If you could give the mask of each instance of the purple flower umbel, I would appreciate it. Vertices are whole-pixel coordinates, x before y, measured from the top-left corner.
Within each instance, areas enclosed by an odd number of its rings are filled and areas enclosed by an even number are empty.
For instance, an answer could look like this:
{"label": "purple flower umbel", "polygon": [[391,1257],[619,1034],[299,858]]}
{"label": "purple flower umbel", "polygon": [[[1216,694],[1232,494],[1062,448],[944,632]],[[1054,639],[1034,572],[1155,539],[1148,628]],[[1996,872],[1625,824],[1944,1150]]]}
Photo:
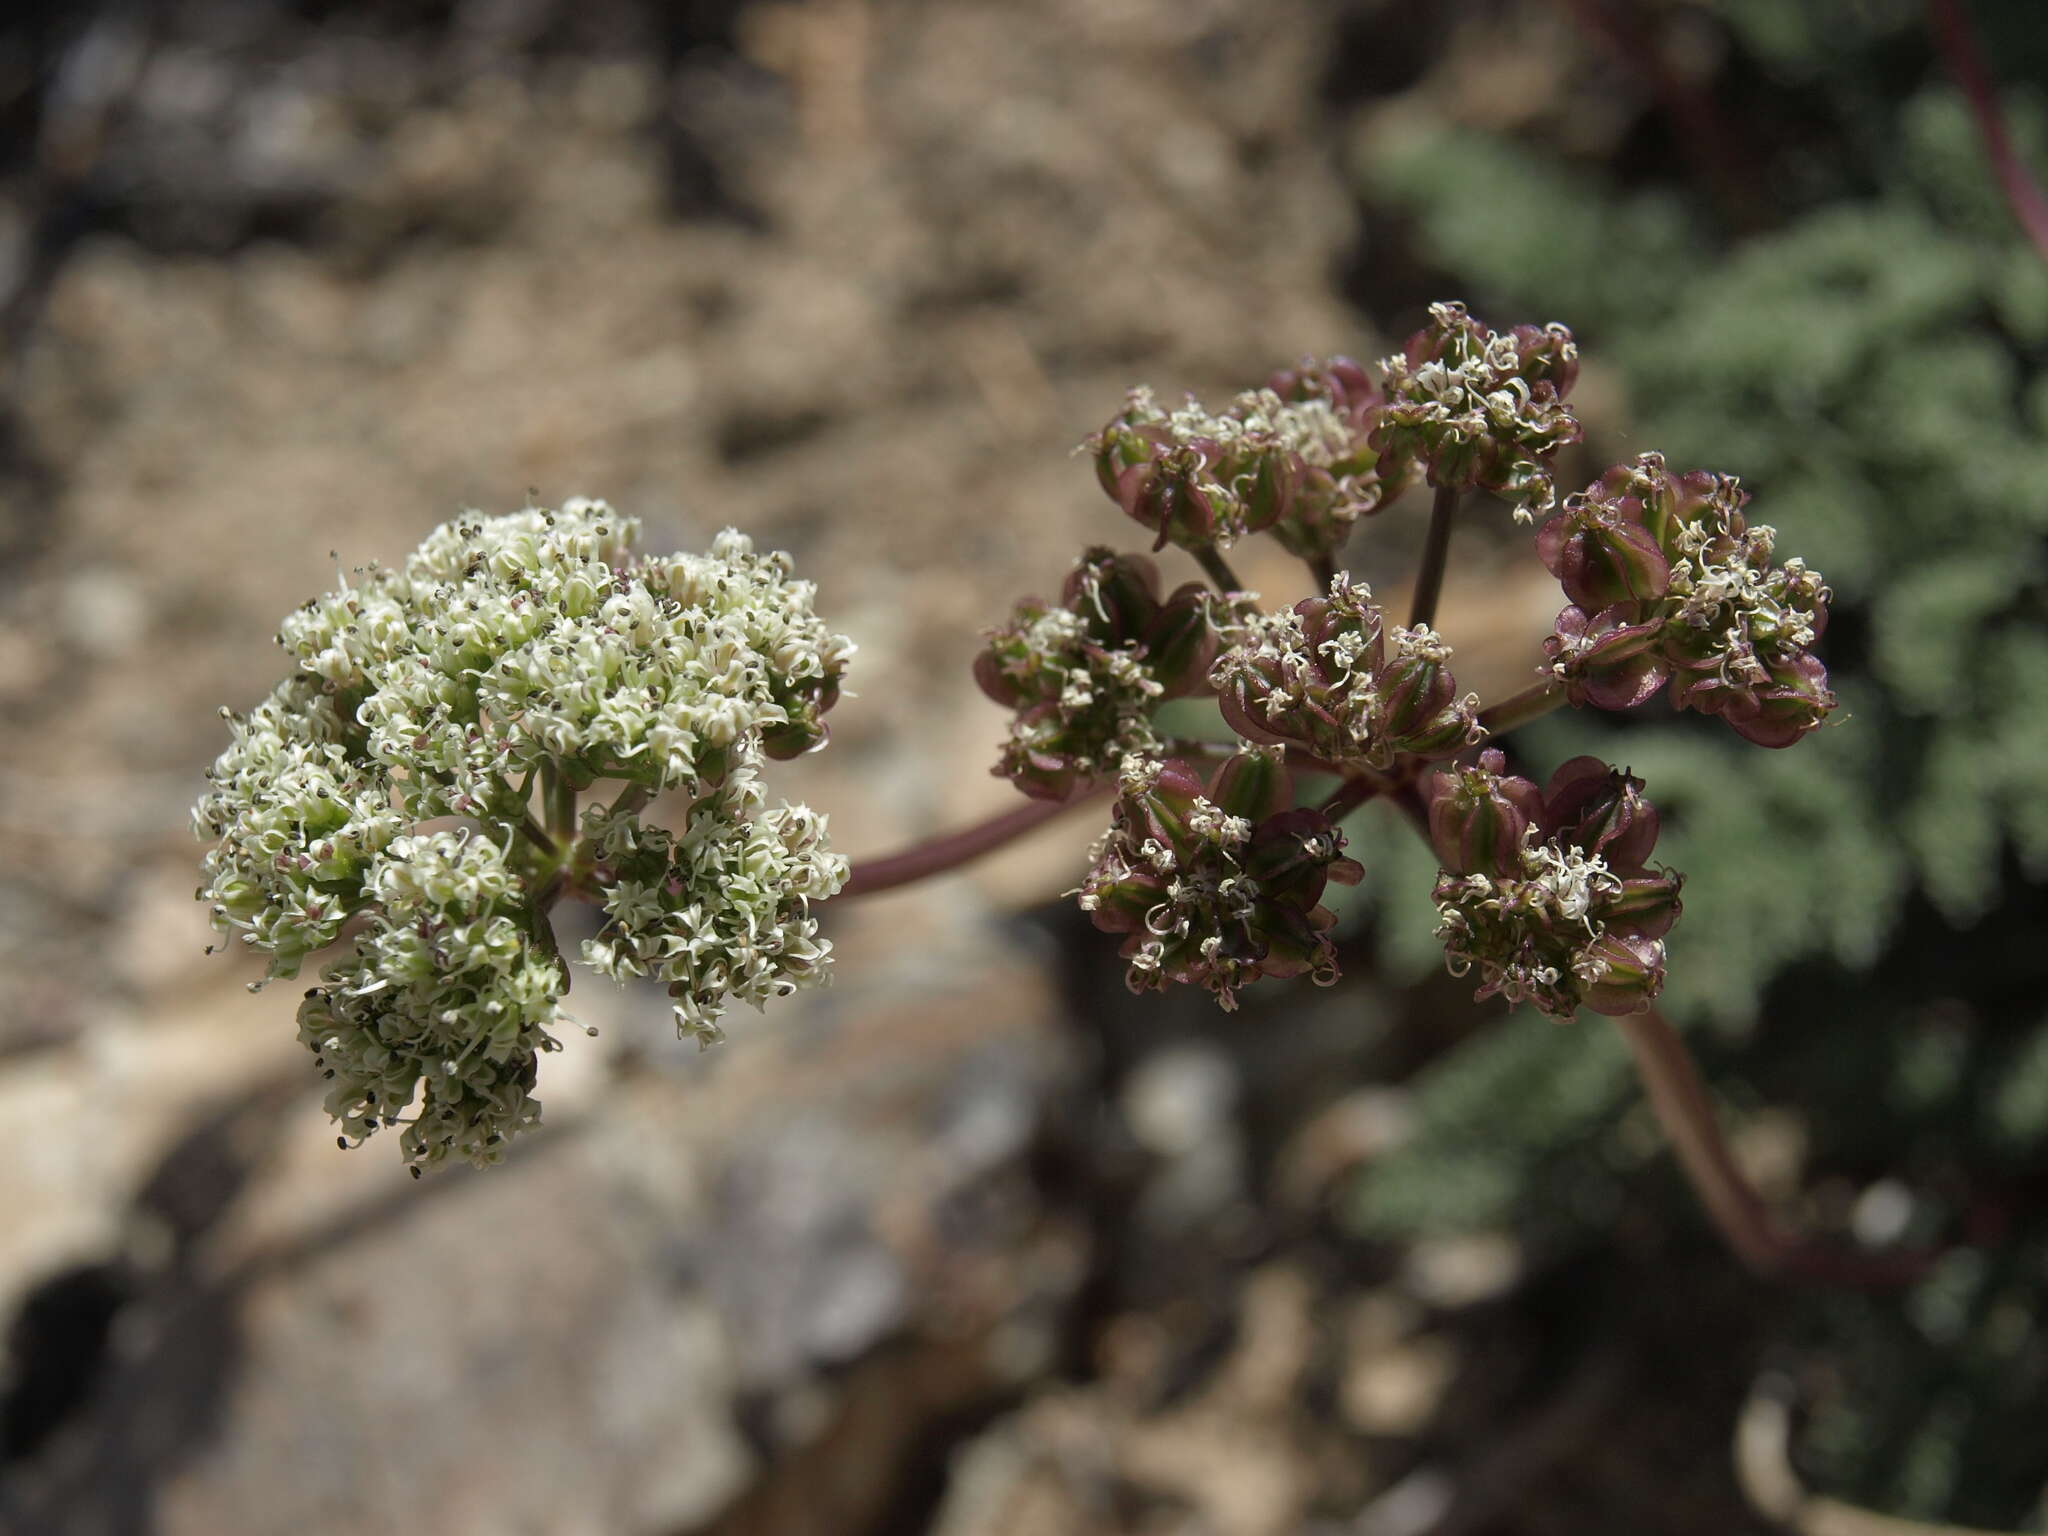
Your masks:
{"label": "purple flower umbel", "polygon": [[1825,628],[1830,594],[1820,575],[1796,558],[1773,564],[1774,529],[1744,518],[1747,495],[1733,477],[1697,472],[1679,476],[1666,471],[1661,455],[1650,453],[1610,470],[1584,493],[1570,497],[1537,534],[1538,553],[1570,598],[1545,646],[1550,674],[1565,684],[1572,703],[1617,710],[1645,702],[1669,682],[1673,707],[1722,716],[1744,738],[1767,747],[1786,747],[1822,723],[1835,706],[1824,666],[1810,650]]}
{"label": "purple flower umbel", "polygon": [[1527,779],[1506,775],[1502,753],[1488,749],[1477,766],[1437,770],[1426,793],[1432,841],[1444,866],[1434,892],[1448,964],[1456,976],[1477,970],[1481,983],[1476,995],[1530,1003],[1555,1020],[1569,1020],[1582,1005],[1611,1016],[1643,1011],[1661,991],[1664,978],[1664,935],[1679,916],[1681,876],[1646,866],[1659,832],[1657,813],[1643,797],[1641,781],[1588,755],[1562,764],[1543,791]]}
{"label": "purple flower umbel", "polygon": [[1335,952],[1326,933],[1336,919],[1319,901],[1329,881],[1356,884],[1363,870],[1342,856],[1343,836],[1319,811],[1289,808],[1292,785],[1277,752],[1249,748],[1223,763],[1206,783],[1186,761],[1131,757],[1123,764],[1121,792],[1078,895],[1100,930],[1128,935],[1122,947],[1132,991],[1161,990],[1171,981],[1197,984],[1212,992],[1225,1009],[1235,1008],[1238,989],[1265,976],[1290,977],[1307,972],[1324,985],[1337,979]]}

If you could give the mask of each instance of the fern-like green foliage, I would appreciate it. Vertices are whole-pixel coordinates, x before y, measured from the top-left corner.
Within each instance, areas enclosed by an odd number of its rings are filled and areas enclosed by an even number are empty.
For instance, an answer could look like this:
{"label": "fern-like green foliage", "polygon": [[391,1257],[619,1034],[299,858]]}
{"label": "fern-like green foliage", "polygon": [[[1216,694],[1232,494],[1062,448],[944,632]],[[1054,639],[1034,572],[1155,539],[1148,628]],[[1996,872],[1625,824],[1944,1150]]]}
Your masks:
{"label": "fern-like green foliage", "polygon": [[[1432,259],[1468,277],[1496,309],[1570,315],[1593,359],[1618,371],[1629,391],[1630,446],[1657,445],[1675,466],[1737,471],[1757,496],[1751,511],[1830,577],[1842,616],[1829,654],[1850,718],[1778,760],[1719,751],[1682,727],[1574,719],[1570,739],[1545,731],[1542,743],[1573,751],[1597,736],[1644,775],[1679,827],[1669,855],[1689,872],[1687,924],[1674,939],[1674,1009],[1739,1024],[1784,962],[1817,951],[1857,964],[1874,953],[1916,883],[1954,920],[1973,919],[1998,898],[2000,859],[2010,846],[2031,878],[2048,877],[2048,584],[2048,369],[2048,269],[2011,227],[1960,101],[1945,87],[1928,87],[1902,112],[1896,183],[1868,199],[1833,203],[1720,254],[1670,193],[1609,194],[1586,176],[1495,138],[1454,130],[1392,146],[1372,163],[1371,191],[1419,217]],[[2020,139],[2048,164],[2040,112],[2019,113]]]}
{"label": "fern-like green foliage", "polygon": [[[1810,1175],[1850,1192],[1885,1179],[1910,1192],[1912,1232],[1964,1243],[1905,1296],[1789,1301],[1769,1324],[1778,1358],[1821,1364],[1826,1382],[1797,1449],[1803,1472],[1828,1491],[1901,1514],[2001,1526],[2040,1516],[2048,1447],[2037,1426],[2048,1379],[2048,1212],[2037,1195],[2048,1167],[2048,950],[2038,933],[2048,875],[2048,267],[2014,227],[1961,98],[1927,69],[1923,8],[1905,1],[1721,0],[1714,7],[1752,71],[1747,88],[1798,90],[1837,134],[1838,164],[1780,167],[1791,205],[1777,226],[1730,241],[1700,196],[1677,185],[1625,187],[1531,146],[1451,126],[1376,136],[1361,171],[1369,208],[1399,213],[1425,263],[1454,276],[1482,313],[1567,321],[1628,407],[1593,449],[1600,464],[1655,446],[1673,466],[1739,473],[1786,552],[1805,555],[1834,585],[1836,620],[1822,646],[1847,716],[1787,752],[1759,752],[1656,704],[1632,717],[1552,716],[1515,738],[1532,770],[1592,750],[1641,774],[1667,821],[1658,856],[1688,873],[1685,918],[1672,935],[1669,1011],[1691,1025],[1718,1093],[1794,1107],[1808,1128]],[[1414,1080],[1417,1134],[1361,1177],[1349,1210],[1361,1230],[1389,1236],[1486,1225],[1598,1243],[1616,1203],[1644,1190],[1629,1129],[1641,1095],[1609,1030],[1516,1016],[1473,1034]],[[1430,952],[1398,889],[1367,892],[1388,970],[1418,970]],[[1996,58],[2048,51],[2037,6],[1982,7]],[[2048,110],[2018,91],[2006,103],[2021,156],[2048,173]],[[1411,883],[1404,859],[1362,823],[1360,857]],[[1917,83],[1904,99],[1881,82],[1909,67]],[[1660,1192],[1684,1219],[1692,1206],[1673,1180]]]}

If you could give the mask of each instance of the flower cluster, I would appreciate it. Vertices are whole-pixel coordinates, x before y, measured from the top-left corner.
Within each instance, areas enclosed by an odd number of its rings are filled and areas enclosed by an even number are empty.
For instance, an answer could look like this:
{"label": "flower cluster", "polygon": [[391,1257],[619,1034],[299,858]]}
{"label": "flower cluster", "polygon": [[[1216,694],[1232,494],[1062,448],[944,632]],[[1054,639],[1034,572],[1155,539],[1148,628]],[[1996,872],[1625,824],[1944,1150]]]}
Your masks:
{"label": "flower cluster", "polygon": [[321,680],[367,732],[367,755],[409,781],[416,815],[467,814],[491,804],[503,779],[551,762],[581,782],[614,775],[664,788],[717,779],[753,754],[792,757],[821,744],[852,646],[815,618],[811,583],[790,580],[787,555],[757,553],[746,536],[726,529],[707,555],[632,555],[639,524],[601,503],[577,498],[558,511],[531,509],[494,519],[468,518],[441,526],[399,570],[373,568],[286,619],[278,639],[303,674]]}
{"label": "flower cluster", "polygon": [[[806,903],[837,888],[844,866],[821,849],[822,822],[799,806],[764,812],[753,774],[764,757],[787,757],[820,745],[852,646],[813,615],[811,584],[790,579],[789,562],[728,529],[705,556],[633,554],[637,524],[595,501],[495,518],[467,517],[439,528],[400,569],[371,568],[287,618],[278,637],[294,669],[234,730],[193,813],[215,927],[268,954],[271,977],[288,977],[360,919],[353,945],[301,1006],[301,1033],[335,1081],[328,1107],[356,1139],[419,1100],[402,1142],[408,1161],[494,1160],[511,1134],[538,1116],[529,1089],[567,980],[545,914],[562,891],[600,886],[596,857],[575,842],[574,795],[602,776],[624,780],[637,804],[663,788],[687,792],[694,805],[655,904],[605,969],[650,969],[672,983],[683,1029],[705,1035],[729,996],[752,1002],[816,979],[826,951],[813,939]],[[659,841],[624,812],[604,829],[612,841]],[[738,935],[730,953],[715,961],[704,946]],[[472,824],[457,831],[422,826],[453,817]],[[533,820],[537,788],[551,831]]]}
{"label": "flower cluster", "polygon": [[1550,461],[1561,448],[1581,441],[1581,428],[1564,400],[1578,374],[1578,352],[1570,331],[1561,325],[1521,325],[1508,332],[1493,332],[1455,302],[1430,305],[1430,324],[1410,338],[1403,352],[1384,360],[1386,399],[1370,438],[1380,455],[1380,474],[1393,478],[1420,463],[1431,486],[1459,491],[1477,486],[1513,504],[1518,521],[1550,508],[1556,496]]}
{"label": "flower cluster", "polygon": [[763,810],[764,796],[752,771],[736,773],[692,804],[682,833],[596,806],[584,812],[585,841],[595,861],[591,882],[600,893],[607,924],[581,951],[586,964],[618,980],[649,975],[667,984],[680,1030],[708,1045],[723,1037],[717,1021],[730,1000],[762,1007],[766,1001],[824,981],[831,945],[818,937],[810,903],[836,894],[847,878],[848,862],[825,845],[825,818],[798,804]]}
{"label": "flower cluster", "polygon": [[1381,404],[1381,392],[1359,365],[1343,357],[1276,372],[1265,388],[1241,393],[1224,413],[1211,413],[1191,395],[1178,410],[1166,411],[1143,386],[1129,392],[1124,409],[1083,446],[1093,453],[1101,485],[1127,514],[1157,534],[1156,549],[1171,543],[1194,552],[1226,547],[1246,535],[1270,530],[1288,551],[1306,557],[1327,555],[1342,543],[1356,520],[1385,506],[1406,482],[1383,477],[1370,435]]}
{"label": "flower cluster", "polygon": [[1291,611],[1246,617],[1212,673],[1224,719],[1243,737],[1261,743],[1291,746],[1332,765],[1362,764],[1382,771],[1404,752],[1425,759],[1447,757],[1483,739],[1476,695],[1459,696],[1448,662],[1451,650],[1428,626],[1387,630],[1369,589],[1339,572],[1325,596],[1302,600]]}
{"label": "flower cluster", "polygon": [[539,1053],[560,1048],[553,1034],[566,976],[550,942],[539,937],[518,869],[490,839],[465,829],[394,838],[367,882],[375,916],[344,959],[326,969],[326,984],[308,991],[299,1009],[299,1033],[331,1085],[325,1107],[342,1127],[344,1145],[363,1140],[379,1128],[403,1125],[400,1150],[414,1168],[456,1155],[480,1167],[499,1160],[515,1132],[539,1122],[539,1104],[531,1097]]}
{"label": "flower cluster", "polygon": [[1477,970],[1482,983],[1476,995],[1530,1003],[1555,1020],[1569,1020],[1581,1006],[1612,1015],[1642,1011],[1658,996],[1664,982],[1664,935],[1679,916],[1681,876],[1647,867],[1660,829],[1656,812],[1642,796],[1642,782],[1589,756],[1562,764],[1543,790],[1527,779],[1506,775],[1503,754],[1489,748],[1476,766],[1437,770],[1425,793],[1431,839],[1444,867],[1434,891],[1449,966],[1456,976]]}
{"label": "flower cluster", "polygon": [[1363,874],[1356,862],[1341,857],[1343,835],[1320,812],[1293,808],[1290,779],[1277,753],[1254,747],[1223,762],[1206,785],[1190,763],[1131,757],[1122,765],[1120,790],[1109,829],[1093,850],[1091,868],[1079,891],[1080,904],[1101,930],[1127,935],[1121,951],[1132,991],[1161,990],[1171,981],[1201,985],[1226,1009],[1235,1008],[1237,990],[1264,976],[1288,977],[1307,972],[1323,984],[1336,979],[1335,953],[1327,934],[1335,916],[1319,902],[1329,880],[1354,884]]}
{"label": "flower cluster", "polygon": [[1718,715],[1747,740],[1769,747],[1786,747],[1822,723],[1835,704],[1824,666],[1810,650],[1826,625],[1829,592],[1820,575],[1797,558],[1773,564],[1774,529],[1747,522],[1741,510],[1748,498],[1734,478],[1701,472],[1673,476],[1656,453],[1611,469],[1583,494],[1572,496],[1537,533],[1537,550],[1570,599],[1545,647],[1551,674],[1566,685],[1572,703],[1620,710],[1648,700],[1669,681],[1673,707]]}
{"label": "flower cluster", "polygon": [[1126,755],[1157,753],[1161,746],[1150,719],[1159,702],[1204,690],[1226,618],[1217,599],[1197,583],[1185,584],[1162,602],[1158,570],[1148,558],[1090,549],[1067,578],[1058,606],[1029,598],[1018,604],[1011,625],[988,633],[988,645],[975,660],[975,677],[989,698],[1017,712],[994,772],[1036,799],[1063,800],[1080,784],[1109,776]]}

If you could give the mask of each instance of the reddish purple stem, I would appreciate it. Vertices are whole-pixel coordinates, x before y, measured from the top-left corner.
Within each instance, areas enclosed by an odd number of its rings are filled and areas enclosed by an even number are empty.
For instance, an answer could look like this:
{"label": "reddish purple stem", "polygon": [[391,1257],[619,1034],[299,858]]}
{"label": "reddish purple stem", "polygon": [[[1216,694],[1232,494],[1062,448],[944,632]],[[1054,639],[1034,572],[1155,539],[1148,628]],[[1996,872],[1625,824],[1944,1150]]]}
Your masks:
{"label": "reddish purple stem", "polygon": [[1081,789],[1064,801],[1034,801],[964,829],[929,840],[892,855],[856,861],[839,898],[870,895],[950,871],[1023,836],[1064,813],[1098,798],[1112,786],[1110,781]]}
{"label": "reddish purple stem", "polygon": [[1883,1288],[1907,1285],[1924,1276],[1940,1254],[1922,1249],[1861,1254],[1810,1241],[1782,1231],[1740,1169],[1720,1129],[1715,1108],[1685,1045],[1662,1015],[1652,1010],[1615,1019],[1627,1043],[1657,1118],[1671,1141],[1681,1167],[1728,1247],[1755,1273],[1833,1286]]}
{"label": "reddish purple stem", "polygon": [[2048,199],[2020,159],[2010,139],[1993,80],[1963,0],[1928,0],[1930,19],[1947,68],[1966,97],[2003,194],[2015,218],[2044,260],[2048,260]]}

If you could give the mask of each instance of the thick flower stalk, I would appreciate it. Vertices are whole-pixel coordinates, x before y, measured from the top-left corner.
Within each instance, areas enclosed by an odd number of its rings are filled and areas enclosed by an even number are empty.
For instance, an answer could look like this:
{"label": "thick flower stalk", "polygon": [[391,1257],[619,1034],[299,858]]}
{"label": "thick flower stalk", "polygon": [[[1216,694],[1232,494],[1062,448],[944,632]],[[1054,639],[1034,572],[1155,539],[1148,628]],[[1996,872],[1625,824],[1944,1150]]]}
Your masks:
{"label": "thick flower stalk", "polygon": [[1532,781],[1506,774],[1503,754],[1489,748],[1475,766],[1437,770],[1425,793],[1431,839],[1443,867],[1434,892],[1448,964],[1454,975],[1479,974],[1478,996],[1530,1004],[1554,1019],[1568,1020],[1583,1006],[1611,1016],[1647,1009],[1663,987],[1665,958],[1662,938],[1679,916],[1681,875],[1648,867],[1659,829],[1657,813],[1642,796],[1642,782],[1589,756],[1564,763],[1541,792]]}
{"label": "thick flower stalk", "polygon": [[1327,555],[1342,543],[1358,519],[1382,508],[1406,482],[1383,477],[1370,435],[1381,405],[1381,392],[1361,367],[1348,359],[1334,358],[1275,373],[1265,388],[1242,392],[1224,412],[1212,413],[1192,396],[1169,412],[1142,386],[1129,392],[1124,409],[1087,442],[1103,488],[1125,513],[1156,534],[1155,551],[1170,543],[1197,553],[1225,548],[1248,535],[1270,530],[1289,552],[1306,557]]}
{"label": "thick flower stalk", "polygon": [[1537,551],[1571,600],[1546,643],[1548,669],[1574,703],[1621,710],[1646,701],[1669,683],[1672,706],[1720,716],[1744,738],[1767,747],[1786,747],[1822,723],[1835,706],[1824,666],[1811,650],[1826,625],[1830,594],[1820,575],[1796,558],[1774,564],[1774,529],[1747,521],[1742,510],[1749,498],[1733,477],[1697,472],[1674,476],[1656,453],[1611,469],[1586,492],[1571,497],[1537,533]]}
{"label": "thick flower stalk", "polygon": [[1163,748],[1150,720],[1165,700],[1203,691],[1227,618],[1218,599],[1198,583],[1186,584],[1162,601],[1158,571],[1149,559],[1098,548],[1087,551],[1067,579],[1057,606],[1032,598],[1018,603],[1011,624],[990,632],[973,670],[988,697],[1017,712],[993,772],[1036,799],[1064,800],[1079,786],[1113,775],[1126,755],[1156,754]]}
{"label": "thick flower stalk", "polygon": [[[538,1120],[534,1065],[553,1042],[568,978],[546,915],[565,893],[604,901],[614,921],[587,958],[613,974],[655,973],[671,984],[680,1028],[707,1039],[730,1000],[753,1002],[822,980],[827,947],[816,939],[808,903],[836,891],[846,865],[823,849],[823,821],[801,807],[764,808],[758,765],[820,746],[852,646],[814,616],[811,584],[790,579],[789,562],[728,529],[705,556],[634,554],[637,524],[597,501],[445,524],[399,569],[369,568],[286,619],[279,636],[293,669],[260,706],[239,717],[194,814],[215,927],[268,955],[270,977],[289,977],[354,923],[354,942],[301,1004],[299,1028],[333,1083],[328,1102],[349,1142],[397,1124],[407,1162],[496,1161],[513,1133]],[[688,797],[688,823],[675,835],[643,822],[641,806],[663,789]],[[612,813],[579,829],[576,795],[604,777],[624,783]]]}
{"label": "thick flower stalk", "polygon": [[1128,963],[1127,983],[1133,991],[1163,990],[1170,981],[1202,986],[1226,1009],[1235,1008],[1238,990],[1263,977],[1290,977],[1306,972],[1325,985],[1337,979],[1335,951],[1327,935],[1335,916],[1319,902],[1329,880],[1355,884],[1363,871],[1341,855],[1343,836],[1318,810],[1292,807],[1291,783],[1278,753],[1255,747],[1225,761],[1206,782],[1190,763],[1133,756],[1125,761],[1109,829],[1093,851],[1091,868],[1079,891],[1080,904],[1101,930],[1126,935],[1121,954]]}
{"label": "thick flower stalk", "polygon": [[1386,399],[1370,438],[1380,455],[1379,473],[1393,479],[1421,465],[1429,484],[1443,490],[1483,489],[1511,503],[1518,522],[1550,509],[1556,497],[1551,462],[1558,451],[1581,440],[1582,432],[1565,399],[1578,373],[1578,350],[1569,330],[1560,325],[1523,325],[1497,333],[1470,315],[1463,304],[1452,302],[1430,305],[1430,324],[1410,338],[1403,351],[1382,361]]}
{"label": "thick flower stalk", "polygon": [[1212,672],[1223,717],[1241,737],[1257,742],[1295,747],[1323,762],[1385,770],[1403,753],[1427,760],[1451,756],[1483,739],[1476,694],[1460,695],[1449,667],[1450,647],[1427,626],[1387,628],[1369,589],[1339,572],[1325,596],[1302,600],[1290,611],[1246,617]]}

